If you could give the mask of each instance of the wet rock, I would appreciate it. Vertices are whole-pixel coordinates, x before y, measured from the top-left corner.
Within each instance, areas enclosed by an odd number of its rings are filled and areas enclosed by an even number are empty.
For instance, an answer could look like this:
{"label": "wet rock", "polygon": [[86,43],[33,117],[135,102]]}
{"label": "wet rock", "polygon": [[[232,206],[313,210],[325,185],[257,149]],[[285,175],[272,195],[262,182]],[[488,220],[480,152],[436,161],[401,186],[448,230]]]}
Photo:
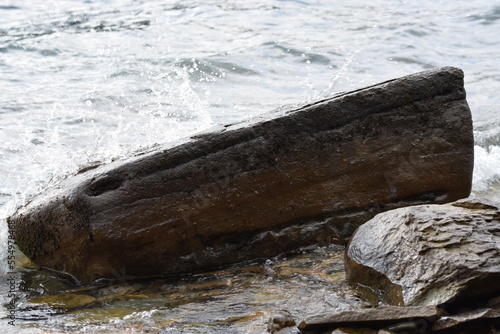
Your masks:
{"label": "wet rock", "polygon": [[367,328],[337,328],[330,333],[333,334],[378,334],[378,331],[373,329]]}
{"label": "wet rock", "polygon": [[25,292],[32,297],[44,295],[51,295],[67,290],[69,290],[74,287],[66,281],[59,278],[55,276],[50,273],[35,269],[31,268],[25,268],[22,273],[22,282],[19,289]]}
{"label": "wet rock", "polygon": [[305,331],[317,331],[329,329],[333,329],[343,327],[365,327],[375,329],[381,329],[391,325],[395,328],[387,328],[385,329],[392,330],[403,323],[407,324],[408,322],[417,323],[420,321],[429,322],[437,318],[443,312],[438,307],[432,306],[402,307],[388,306],[381,306],[381,307],[370,309],[342,311],[338,313],[317,315],[309,317],[304,320],[299,324],[298,328]]}
{"label": "wet rock", "polygon": [[280,310],[282,311],[277,312],[271,316],[268,322],[267,331],[270,333],[279,333],[283,328],[290,327],[295,327],[296,323],[293,317],[290,312],[285,310]]}
{"label": "wet rock", "polygon": [[481,308],[454,315],[444,316],[439,319],[433,323],[432,328],[433,331],[441,331],[447,329],[458,328],[462,326],[467,323],[474,322],[477,324],[480,320],[496,319],[500,319],[500,308],[495,309],[489,308]]}
{"label": "wet rock", "polygon": [[500,294],[500,210],[498,205],[482,200],[468,199],[445,205],[426,205],[403,208],[380,214],[359,228],[352,238],[346,250],[346,272],[348,280],[359,287],[365,287],[366,294],[373,294],[382,301],[395,305],[437,305],[445,303],[450,307]]}
{"label": "wet rock", "polygon": [[450,202],[470,195],[473,162],[473,142],[471,117],[463,85],[463,71],[447,67],[423,72],[339,95],[292,110],[279,110],[238,124],[228,125],[186,140],[160,147],[129,159],[87,169],[65,181],[56,188],[36,198],[8,221],[14,229],[18,247],[37,264],[76,275],[84,284],[103,277],[125,282],[139,277],[192,272],[254,258],[270,257],[302,246],[316,244],[345,243],[357,227],[381,211],[414,204]]}
{"label": "wet rock", "polygon": [[494,297],[488,300],[485,305],[488,307],[496,308],[500,309],[500,296],[496,296],[498,297]]}
{"label": "wet rock", "polygon": [[396,333],[387,329],[381,329],[377,331],[377,334],[393,334]]}
{"label": "wet rock", "polygon": [[430,318],[432,319],[416,320],[412,319],[412,320],[389,325],[382,330],[384,330],[393,333],[404,333],[411,334],[415,333],[415,334],[424,332],[429,326],[430,321],[435,318]]}
{"label": "wet rock", "polygon": [[55,295],[35,298],[29,301],[32,304],[37,304],[40,306],[48,306],[54,309],[63,310],[69,311],[87,306],[96,302],[96,298],[92,296],[82,294],[78,294],[64,293],[66,294]]}

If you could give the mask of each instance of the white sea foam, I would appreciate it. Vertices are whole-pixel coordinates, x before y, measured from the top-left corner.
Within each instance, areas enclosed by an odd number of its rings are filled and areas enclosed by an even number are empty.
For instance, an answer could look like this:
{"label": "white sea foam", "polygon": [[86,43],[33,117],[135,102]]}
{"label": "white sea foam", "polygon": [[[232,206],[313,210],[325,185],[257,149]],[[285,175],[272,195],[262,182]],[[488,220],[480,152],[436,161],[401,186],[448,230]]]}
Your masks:
{"label": "white sea foam", "polygon": [[474,162],[473,187],[473,191],[481,193],[482,192],[488,192],[495,183],[500,181],[500,146],[490,146],[486,148],[479,146],[475,146],[474,153],[475,153]]}
{"label": "white sea foam", "polygon": [[8,270],[7,265],[7,253],[8,241],[7,243],[8,237],[8,230],[6,227],[6,223],[4,219],[0,219],[0,275],[6,274]]}

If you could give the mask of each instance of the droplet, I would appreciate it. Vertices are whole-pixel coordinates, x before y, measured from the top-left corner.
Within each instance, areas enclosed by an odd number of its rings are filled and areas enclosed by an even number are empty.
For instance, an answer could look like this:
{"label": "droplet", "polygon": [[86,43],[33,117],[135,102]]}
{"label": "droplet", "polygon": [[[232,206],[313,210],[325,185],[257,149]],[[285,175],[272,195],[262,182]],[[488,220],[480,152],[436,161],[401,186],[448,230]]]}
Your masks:
{"label": "droplet", "polygon": [[91,107],[92,106],[92,102],[89,98],[89,100],[85,100],[87,101],[85,102],[88,107]]}

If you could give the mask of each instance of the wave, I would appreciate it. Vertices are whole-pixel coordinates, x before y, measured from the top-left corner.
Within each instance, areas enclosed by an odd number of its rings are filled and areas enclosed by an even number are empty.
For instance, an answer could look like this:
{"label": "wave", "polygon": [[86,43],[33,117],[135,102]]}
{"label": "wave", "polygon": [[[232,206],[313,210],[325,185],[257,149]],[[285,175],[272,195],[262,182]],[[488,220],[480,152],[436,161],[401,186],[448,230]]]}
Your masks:
{"label": "wave", "polygon": [[473,191],[480,193],[489,193],[500,181],[500,146],[490,146],[486,148],[478,145],[476,145],[474,151],[475,155],[474,162],[473,187]]}
{"label": "wave", "polygon": [[496,6],[491,10],[485,13],[478,14],[469,16],[469,19],[473,21],[479,21],[481,24],[486,25],[490,25],[496,23],[496,21],[500,20],[500,6]]}

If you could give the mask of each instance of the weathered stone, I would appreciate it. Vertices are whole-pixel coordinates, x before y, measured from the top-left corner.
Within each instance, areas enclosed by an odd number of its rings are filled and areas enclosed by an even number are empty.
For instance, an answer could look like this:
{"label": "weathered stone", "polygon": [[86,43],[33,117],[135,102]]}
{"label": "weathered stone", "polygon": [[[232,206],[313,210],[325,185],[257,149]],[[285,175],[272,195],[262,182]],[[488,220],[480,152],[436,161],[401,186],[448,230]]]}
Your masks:
{"label": "weathered stone", "polygon": [[390,325],[399,324],[405,321],[410,321],[416,322],[423,320],[431,322],[439,316],[442,312],[439,308],[432,306],[402,307],[390,306],[382,306],[377,308],[358,310],[350,310],[332,314],[315,315],[307,318],[298,325],[299,329],[307,331],[314,331],[354,326],[359,327],[366,327],[379,329]]}
{"label": "weathered stone", "polygon": [[[417,320],[412,319],[407,321],[391,324],[383,329],[394,333],[416,333],[423,332],[423,329],[427,329],[431,321],[436,318],[426,319],[415,319]],[[424,326],[425,328],[419,328]]]}
{"label": "weathered stone", "polygon": [[289,327],[295,327],[296,323],[293,317],[290,312],[285,310],[280,310],[282,311],[277,312],[271,316],[268,322],[267,331],[270,333],[277,333],[284,328]]}
{"label": "weathered stone", "polygon": [[376,294],[380,300],[395,305],[437,305],[445,303],[458,304],[467,300],[497,295],[500,291],[500,211],[498,205],[479,200],[467,199],[455,203],[443,205],[426,205],[402,208],[380,214],[359,228],[353,236],[347,248],[345,265],[348,280],[363,287],[368,287],[365,292]]}
{"label": "weathered stone", "polygon": [[471,116],[465,97],[462,70],[446,67],[393,80],[307,105],[297,109],[276,111],[248,121],[223,127],[133,158],[86,170],[68,179],[51,192],[35,199],[8,221],[15,229],[16,241],[22,251],[37,264],[73,274],[86,283],[102,277],[124,280],[151,275],[187,273],[258,257],[268,257],[306,245],[316,244],[345,243],[356,228],[379,212],[403,206],[433,202],[442,203],[469,196],[473,164],[473,141]]}
{"label": "weathered stone", "polygon": [[444,316],[439,319],[433,323],[432,328],[433,331],[437,331],[461,326],[462,325],[474,321],[489,319],[496,319],[500,318],[500,309],[482,308],[454,315],[448,316]]}

